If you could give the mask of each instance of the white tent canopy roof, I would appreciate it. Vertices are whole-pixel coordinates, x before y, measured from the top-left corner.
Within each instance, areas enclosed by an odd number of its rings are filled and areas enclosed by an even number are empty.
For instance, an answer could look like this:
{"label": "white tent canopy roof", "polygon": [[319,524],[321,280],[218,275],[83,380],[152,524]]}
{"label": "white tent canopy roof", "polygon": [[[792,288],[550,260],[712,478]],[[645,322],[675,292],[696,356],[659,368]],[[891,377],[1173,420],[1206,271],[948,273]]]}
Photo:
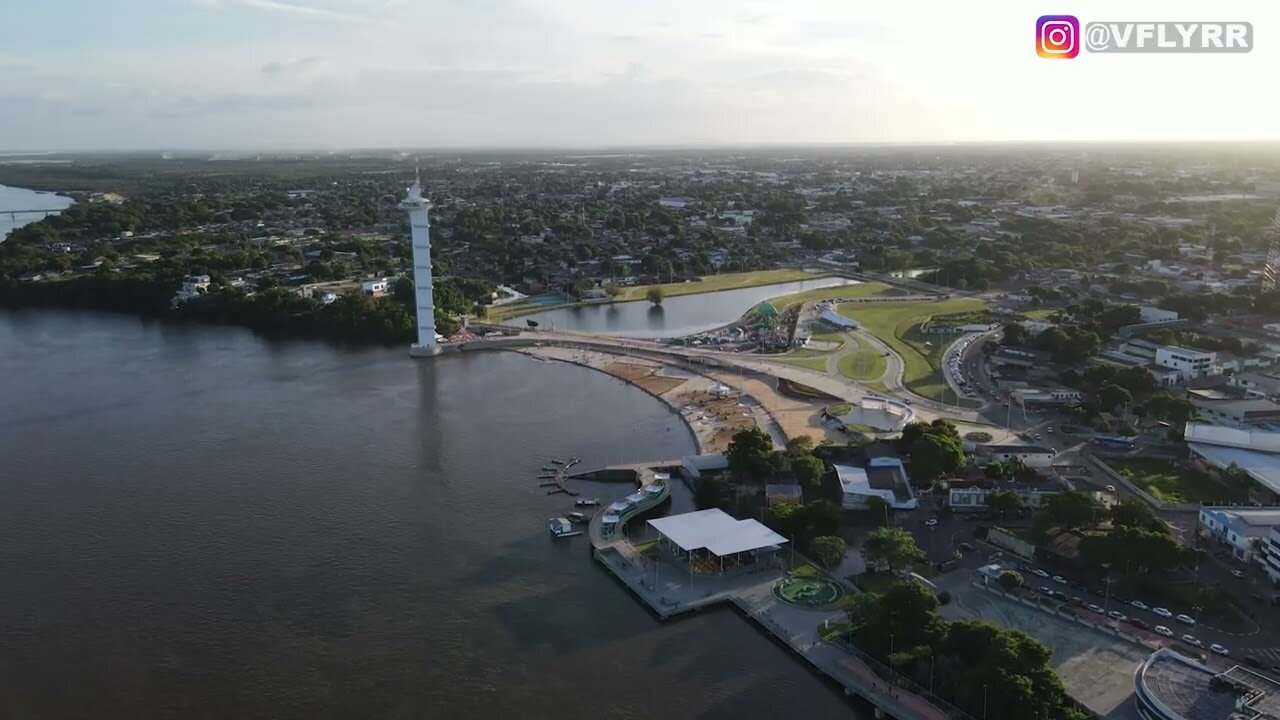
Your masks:
{"label": "white tent canopy roof", "polygon": [[738,520],[718,509],[714,508],[695,512],[649,520],[648,524],[686,552],[703,549],[721,557],[747,551],[773,547],[786,543],[787,539],[754,519]]}

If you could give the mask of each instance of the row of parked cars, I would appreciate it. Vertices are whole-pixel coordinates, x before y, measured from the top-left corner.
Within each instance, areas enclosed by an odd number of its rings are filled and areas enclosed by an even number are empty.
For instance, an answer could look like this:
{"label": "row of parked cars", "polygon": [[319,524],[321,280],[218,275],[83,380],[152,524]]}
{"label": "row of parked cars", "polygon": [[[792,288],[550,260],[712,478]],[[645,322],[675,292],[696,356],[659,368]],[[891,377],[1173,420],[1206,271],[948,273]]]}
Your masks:
{"label": "row of parked cars", "polygon": [[[1162,624],[1153,625],[1138,617],[1129,617],[1117,610],[1107,611],[1097,604],[1087,603],[1079,597],[1068,597],[1066,593],[1043,585],[1038,591],[1043,595],[1084,608],[1100,615],[1104,615],[1117,622],[1124,622],[1145,630],[1151,630],[1165,637],[1174,638],[1177,634],[1169,627]],[[1135,599],[1128,602],[1131,607],[1143,611],[1148,611],[1161,618],[1173,619],[1182,624],[1193,627],[1197,624],[1196,619],[1186,614],[1176,614],[1164,607],[1152,607],[1139,600]],[[1074,584],[1061,576],[1052,575],[1040,568],[1032,568],[1030,572],[1038,577],[1048,579],[1060,585]],[[1199,648],[1204,647],[1203,642],[1188,632],[1178,638],[1184,643]],[[1223,656],[1229,656],[1229,649],[1215,642],[1209,646],[1210,651]]]}

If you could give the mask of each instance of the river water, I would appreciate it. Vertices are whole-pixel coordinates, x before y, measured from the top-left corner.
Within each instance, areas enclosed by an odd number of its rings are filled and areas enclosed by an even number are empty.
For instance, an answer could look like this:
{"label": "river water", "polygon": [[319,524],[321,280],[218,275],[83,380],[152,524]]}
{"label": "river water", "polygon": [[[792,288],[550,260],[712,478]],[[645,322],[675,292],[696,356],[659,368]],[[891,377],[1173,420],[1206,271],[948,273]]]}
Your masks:
{"label": "river water", "polygon": [[833,277],[822,278],[701,294],[667,297],[659,307],[647,301],[593,304],[536,313],[513,319],[509,323],[523,325],[527,319],[538,322],[543,328],[634,337],[674,337],[702,332],[723,326],[736,320],[755,305],[765,300],[808,290],[853,284],[857,281]]}
{"label": "river water", "polygon": [[[589,557],[585,538],[552,541],[545,520],[570,508],[565,497],[547,496],[534,478],[549,457],[582,456],[585,465],[677,457],[694,449],[687,430],[661,402],[606,375],[509,353],[478,353],[414,362],[400,349],[344,351],[313,343],[269,344],[235,328],[155,326],[128,317],[43,311],[0,314],[0,638],[0,718],[308,718],[651,718],[864,717],[863,713],[732,611],[717,611],[662,625]],[[603,485],[586,490],[610,498],[624,488]],[[672,510],[691,509],[683,487]]]}
{"label": "river water", "polygon": [[74,203],[71,198],[54,194],[0,185],[0,243],[6,238],[10,231],[29,223],[38,221],[45,216],[41,214],[19,214],[15,216],[1,213],[14,210],[51,209],[64,209]]}

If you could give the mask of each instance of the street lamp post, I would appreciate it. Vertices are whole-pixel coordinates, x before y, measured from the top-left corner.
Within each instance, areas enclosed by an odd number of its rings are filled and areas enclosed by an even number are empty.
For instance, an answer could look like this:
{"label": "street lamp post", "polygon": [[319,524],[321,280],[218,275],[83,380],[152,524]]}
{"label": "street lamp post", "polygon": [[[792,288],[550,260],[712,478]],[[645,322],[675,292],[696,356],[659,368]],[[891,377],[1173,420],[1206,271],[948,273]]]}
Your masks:
{"label": "street lamp post", "polygon": [[987,702],[988,698],[988,686],[984,683],[983,706],[983,720],[986,720],[987,716],[987,712],[988,706]]}

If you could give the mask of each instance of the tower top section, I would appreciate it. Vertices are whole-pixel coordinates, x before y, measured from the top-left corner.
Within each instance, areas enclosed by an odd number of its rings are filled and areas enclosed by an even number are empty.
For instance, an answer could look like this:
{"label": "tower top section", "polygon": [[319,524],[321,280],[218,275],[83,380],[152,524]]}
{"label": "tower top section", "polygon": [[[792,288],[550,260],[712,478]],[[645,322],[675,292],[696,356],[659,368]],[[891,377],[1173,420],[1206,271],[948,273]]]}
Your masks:
{"label": "tower top section", "polygon": [[404,208],[411,208],[430,207],[430,203],[427,199],[423,197],[423,193],[420,178],[415,178],[414,184],[407,189],[405,199],[401,201],[400,206]]}

